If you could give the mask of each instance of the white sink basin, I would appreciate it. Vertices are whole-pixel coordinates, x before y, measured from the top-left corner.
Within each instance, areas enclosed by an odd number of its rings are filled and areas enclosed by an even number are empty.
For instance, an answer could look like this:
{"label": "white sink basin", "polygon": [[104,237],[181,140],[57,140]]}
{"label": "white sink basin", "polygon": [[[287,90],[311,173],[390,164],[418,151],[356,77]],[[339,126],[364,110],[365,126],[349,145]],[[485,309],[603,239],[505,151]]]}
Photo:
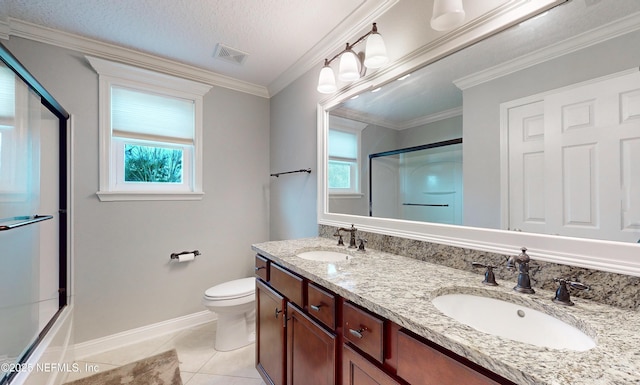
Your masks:
{"label": "white sink basin", "polygon": [[596,346],[595,341],[590,337],[578,329],[556,318],[539,311],[527,307],[496,299],[466,294],[448,294],[435,297],[432,302],[442,313],[481,332],[509,339],[516,341],[553,349],[566,349],[576,351],[586,351]]}
{"label": "white sink basin", "polygon": [[351,260],[352,256],[346,253],[331,251],[318,250],[316,251],[310,251],[304,252],[297,254],[298,257],[303,259],[322,262],[337,262]]}

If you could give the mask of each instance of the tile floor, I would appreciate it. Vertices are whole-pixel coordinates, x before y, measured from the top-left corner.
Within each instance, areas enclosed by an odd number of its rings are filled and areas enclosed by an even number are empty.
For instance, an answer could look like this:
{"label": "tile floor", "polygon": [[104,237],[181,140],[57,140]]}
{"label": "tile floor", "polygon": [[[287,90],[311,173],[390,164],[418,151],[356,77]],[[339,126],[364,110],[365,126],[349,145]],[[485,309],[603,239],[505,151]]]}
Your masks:
{"label": "tile floor", "polygon": [[[255,368],[255,344],[230,352],[218,352],[214,350],[215,322],[194,327],[146,341],[88,357],[78,361],[79,368],[96,368],[100,371],[108,370],[119,366],[175,348],[178,354],[183,385],[265,385]],[[70,381],[90,375],[90,372],[71,374],[66,381]]]}

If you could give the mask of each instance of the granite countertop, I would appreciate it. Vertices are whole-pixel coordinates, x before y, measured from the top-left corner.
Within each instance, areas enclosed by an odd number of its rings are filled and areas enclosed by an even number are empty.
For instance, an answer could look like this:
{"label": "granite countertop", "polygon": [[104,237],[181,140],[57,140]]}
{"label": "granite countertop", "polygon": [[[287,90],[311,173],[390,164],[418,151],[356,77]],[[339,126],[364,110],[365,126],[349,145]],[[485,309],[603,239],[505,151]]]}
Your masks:
{"label": "granite countertop", "polygon": [[[262,255],[350,300],[518,384],[561,385],[640,384],[640,313],[609,306],[574,297],[575,306],[569,307],[552,303],[553,292],[536,289],[536,294],[521,294],[512,290],[516,281],[498,281],[499,286],[491,287],[483,285],[481,275],[374,250],[368,250],[364,253],[338,246],[334,240],[323,238],[307,238],[294,240],[268,242],[252,245],[252,249]],[[550,314],[576,327],[596,340],[597,347],[584,352],[544,348],[517,342],[483,333],[449,318],[436,309],[431,300],[440,295],[451,293],[477,294],[510,301]],[[354,257],[337,263],[320,262],[301,259],[295,254],[312,250],[325,250],[345,252]]]}

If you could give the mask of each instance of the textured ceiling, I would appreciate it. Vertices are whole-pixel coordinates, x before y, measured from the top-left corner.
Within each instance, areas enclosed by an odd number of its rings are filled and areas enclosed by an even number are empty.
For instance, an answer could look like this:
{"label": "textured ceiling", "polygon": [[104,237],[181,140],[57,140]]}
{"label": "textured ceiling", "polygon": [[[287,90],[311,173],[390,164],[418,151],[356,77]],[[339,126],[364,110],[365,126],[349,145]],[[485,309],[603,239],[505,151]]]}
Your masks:
{"label": "textured ceiling", "polygon": [[[0,23],[14,19],[135,50],[209,71],[267,89],[272,96],[296,78],[314,67],[320,68],[324,57],[331,56],[341,50],[344,43],[364,33],[370,22],[385,18],[387,22],[379,25],[392,60],[399,58],[440,35],[427,26],[434,0],[138,0],[0,0]],[[496,6],[511,0],[465,0],[466,19],[471,20]],[[242,65],[213,58],[217,43],[248,54]]]}
{"label": "textured ceiling", "polygon": [[[335,29],[340,23],[359,9],[382,3],[378,0],[333,0],[311,1],[289,0],[12,0],[0,0],[0,20],[5,20],[9,17],[70,33],[137,50],[188,64],[257,85],[268,86],[314,46]],[[215,59],[213,53],[218,42],[249,54],[242,66]]]}

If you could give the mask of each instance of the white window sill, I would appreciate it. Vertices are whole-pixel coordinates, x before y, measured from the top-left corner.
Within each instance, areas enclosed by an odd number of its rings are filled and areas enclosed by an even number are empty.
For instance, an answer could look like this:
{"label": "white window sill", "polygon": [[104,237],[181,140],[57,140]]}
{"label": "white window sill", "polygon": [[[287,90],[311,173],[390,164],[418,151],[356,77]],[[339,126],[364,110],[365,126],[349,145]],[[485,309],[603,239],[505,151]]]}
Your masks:
{"label": "white window sill", "polygon": [[363,193],[330,193],[328,194],[330,198],[341,199],[352,199],[365,197]]}
{"label": "white window sill", "polygon": [[181,192],[177,193],[161,192],[123,192],[99,191],[96,194],[101,202],[121,201],[187,201],[202,200],[205,192]]}

